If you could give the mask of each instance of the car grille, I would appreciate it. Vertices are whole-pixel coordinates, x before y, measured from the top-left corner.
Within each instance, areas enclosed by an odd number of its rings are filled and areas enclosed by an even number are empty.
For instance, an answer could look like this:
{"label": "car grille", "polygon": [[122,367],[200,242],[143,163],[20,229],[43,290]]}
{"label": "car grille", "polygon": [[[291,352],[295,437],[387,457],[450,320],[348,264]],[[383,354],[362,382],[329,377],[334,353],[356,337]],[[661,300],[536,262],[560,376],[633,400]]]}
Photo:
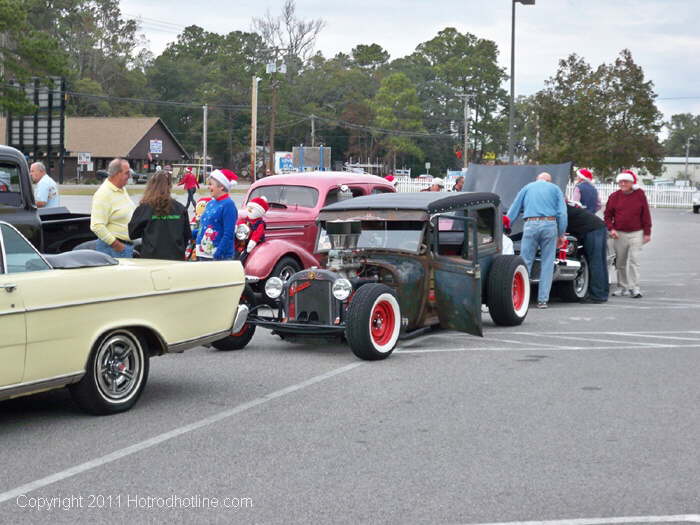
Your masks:
{"label": "car grille", "polygon": [[290,299],[294,304],[294,320],[301,322],[305,322],[323,324],[331,324],[332,306],[331,282],[324,280],[301,280],[294,283],[296,291]]}

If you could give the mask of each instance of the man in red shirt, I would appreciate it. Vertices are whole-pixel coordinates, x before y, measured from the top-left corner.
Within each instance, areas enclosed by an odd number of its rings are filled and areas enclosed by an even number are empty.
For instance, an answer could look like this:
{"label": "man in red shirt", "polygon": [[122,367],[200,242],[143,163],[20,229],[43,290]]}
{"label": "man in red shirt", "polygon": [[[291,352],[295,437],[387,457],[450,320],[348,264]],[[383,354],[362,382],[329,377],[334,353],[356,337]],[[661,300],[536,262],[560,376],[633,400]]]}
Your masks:
{"label": "man in red shirt", "polygon": [[192,167],[188,167],[178,185],[183,185],[186,190],[188,194],[188,198],[186,206],[187,211],[191,202],[194,210],[196,208],[196,204],[195,193],[199,186],[197,178],[192,171]]}
{"label": "man in red shirt", "polygon": [[628,294],[635,298],[642,298],[639,285],[640,275],[640,264],[639,260],[642,246],[651,240],[651,231],[652,223],[648,203],[644,192],[639,188],[637,175],[631,170],[625,170],[617,176],[616,180],[620,189],[609,196],[606,206],[604,216],[606,225],[614,242],[614,247],[616,258],[618,289],[613,292],[612,296],[623,296]]}

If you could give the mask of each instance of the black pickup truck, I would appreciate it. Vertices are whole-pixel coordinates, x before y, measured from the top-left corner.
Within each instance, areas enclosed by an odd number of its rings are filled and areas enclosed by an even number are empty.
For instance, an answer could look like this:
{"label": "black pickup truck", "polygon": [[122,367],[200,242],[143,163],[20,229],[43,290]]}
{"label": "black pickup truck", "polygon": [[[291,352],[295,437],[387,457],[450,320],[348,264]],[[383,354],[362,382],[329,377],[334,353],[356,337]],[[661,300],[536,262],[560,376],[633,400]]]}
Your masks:
{"label": "black pickup truck", "polygon": [[62,207],[38,209],[36,205],[28,165],[25,158],[21,152],[8,146],[0,146],[0,220],[12,224],[43,253],[58,253],[70,250],[80,243],[95,239],[95,236],[90,229],[90,214],[75,214]]}

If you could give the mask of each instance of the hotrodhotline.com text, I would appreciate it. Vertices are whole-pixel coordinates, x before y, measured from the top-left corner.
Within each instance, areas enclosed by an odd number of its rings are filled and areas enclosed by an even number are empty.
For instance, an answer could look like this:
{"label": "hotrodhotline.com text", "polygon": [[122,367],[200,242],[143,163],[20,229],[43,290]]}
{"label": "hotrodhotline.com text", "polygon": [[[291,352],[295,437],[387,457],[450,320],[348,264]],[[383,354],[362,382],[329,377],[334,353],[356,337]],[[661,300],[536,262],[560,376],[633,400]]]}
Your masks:
{"label": "hotrodhotline.com text", "polygon": [[84,509],[130,509],[134,510],[169,509],[194,509],[248,509],[253,508],[253,498],[223,497],[217,497],[203,496],[198,494],[183,496],[175,494],[160,496],[129,494],[95,494],[45,497],[39,496],[23,495],[16,497],[16,506],[29,511],[45,512],[77,510]]}

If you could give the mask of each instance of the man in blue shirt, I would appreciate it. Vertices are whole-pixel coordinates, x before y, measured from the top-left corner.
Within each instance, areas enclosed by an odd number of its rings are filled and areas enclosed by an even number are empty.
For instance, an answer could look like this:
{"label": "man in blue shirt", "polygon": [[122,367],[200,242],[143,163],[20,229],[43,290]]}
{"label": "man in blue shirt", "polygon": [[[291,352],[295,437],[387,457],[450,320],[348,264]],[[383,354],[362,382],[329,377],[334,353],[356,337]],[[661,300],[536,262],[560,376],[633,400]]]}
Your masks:
{"label": "man in blue shirt", "polygon": [[524,220],[523,236],[521,243],[521,254],[531,272],[538,246],[541,254],[540,275],[538,290],[538,308],[547,308],[552,282],[556,249],[565,239],[564,234],[567,227],[567,211],[564,195],[558,187],[551,183],[551,175],[544,172],[538,175],[536,181],[529,184],[522,188],[517,195],[507,214],[509,220],[513,223],[522,212]]}

